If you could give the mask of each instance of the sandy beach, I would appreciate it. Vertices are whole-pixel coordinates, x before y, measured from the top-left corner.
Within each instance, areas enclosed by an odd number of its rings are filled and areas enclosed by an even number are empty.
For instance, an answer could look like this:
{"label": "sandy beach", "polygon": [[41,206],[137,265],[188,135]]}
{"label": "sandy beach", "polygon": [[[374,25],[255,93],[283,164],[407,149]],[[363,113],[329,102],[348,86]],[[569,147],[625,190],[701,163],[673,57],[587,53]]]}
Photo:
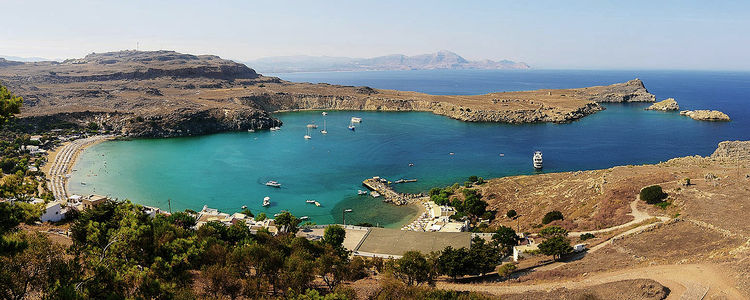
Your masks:
{"label": "sandy beach", "polygon": [[46,174],[48,185],[53,193],[55,200],[65,202],[68,196],[68,180],[66,175],[70,173],[79,155],[86,148],[115,137],[112,135],[97,135],[87,138],[79,139],[64,143],[63,145],[48,153],[47,158],[48,163],[43,166],[41,170]]}

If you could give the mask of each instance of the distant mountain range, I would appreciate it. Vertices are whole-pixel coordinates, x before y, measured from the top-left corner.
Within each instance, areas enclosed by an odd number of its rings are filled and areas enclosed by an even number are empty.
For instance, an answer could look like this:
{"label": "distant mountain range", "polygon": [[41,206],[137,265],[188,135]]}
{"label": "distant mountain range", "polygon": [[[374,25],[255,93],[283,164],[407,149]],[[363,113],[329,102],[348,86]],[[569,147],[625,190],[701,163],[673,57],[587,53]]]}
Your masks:
{"label": "distant mountain range", "polygon": [[369,58],[330,57],[324,56],[283,56],[262,58],[244,62],[250,67],[262,73],[312,72],[335,71],[360,71],[383,70],[418,70],[441,69],[527,69],[531,67],[525,63],[507,60],[493,61],[488,59],[476,61],[470,61],[453,52],[443,50],[435,53],[410,56],[398,54]]}
{"label": "distant mountain range", "polygon": [[0,55],[0,58],[3,58],[9,61],[26,62],[31,62],[50,61],[56,61],[58,60],[44,58],[38,57],[22,57],[12,56]]}

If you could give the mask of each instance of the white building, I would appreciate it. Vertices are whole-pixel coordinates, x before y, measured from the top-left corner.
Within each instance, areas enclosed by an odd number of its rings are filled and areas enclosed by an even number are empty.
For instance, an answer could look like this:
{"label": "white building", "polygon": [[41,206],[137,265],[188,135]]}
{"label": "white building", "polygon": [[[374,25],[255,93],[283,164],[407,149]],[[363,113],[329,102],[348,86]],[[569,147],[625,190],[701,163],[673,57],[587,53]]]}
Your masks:
{"label": "white building", "polygon": [[64,219],[65,215],[62,209],[61,203],[57,201],[53,201],[45,205],[45,209],[40,219],[43,222],[58,222]]}

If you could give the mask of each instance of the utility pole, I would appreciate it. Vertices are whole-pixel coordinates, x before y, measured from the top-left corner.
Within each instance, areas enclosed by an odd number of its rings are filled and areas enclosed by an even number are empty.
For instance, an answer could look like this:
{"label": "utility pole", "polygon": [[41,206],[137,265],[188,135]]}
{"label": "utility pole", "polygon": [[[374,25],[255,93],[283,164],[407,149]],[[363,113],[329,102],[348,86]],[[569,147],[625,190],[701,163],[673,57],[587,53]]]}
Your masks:
{"label": "utility pole", "polygon": [[172,214],[171,205],[171,198],[168,198],[168,205],[170,214]]}

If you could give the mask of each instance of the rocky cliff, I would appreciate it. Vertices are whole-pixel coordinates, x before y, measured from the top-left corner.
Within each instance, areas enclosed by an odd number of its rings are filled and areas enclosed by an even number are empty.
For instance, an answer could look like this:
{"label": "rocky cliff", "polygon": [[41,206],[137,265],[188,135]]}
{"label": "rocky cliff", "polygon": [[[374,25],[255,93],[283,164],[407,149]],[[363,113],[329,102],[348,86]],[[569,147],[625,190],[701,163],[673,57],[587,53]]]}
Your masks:
{"label": "rocky cliff", "polygon": [[713,158],[719,158],[742,159],[750,159],[750,141],[724,141],[720,142],[715,152],[710,156]]}

